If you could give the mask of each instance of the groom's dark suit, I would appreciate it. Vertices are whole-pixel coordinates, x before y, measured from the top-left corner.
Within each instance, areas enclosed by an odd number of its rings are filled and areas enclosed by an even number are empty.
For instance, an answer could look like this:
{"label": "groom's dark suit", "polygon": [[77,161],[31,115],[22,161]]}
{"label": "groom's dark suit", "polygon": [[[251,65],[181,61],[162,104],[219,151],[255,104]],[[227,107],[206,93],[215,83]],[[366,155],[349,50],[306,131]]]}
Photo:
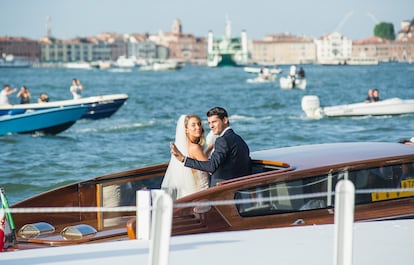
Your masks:
{"label": "groom's dark suit", "polygon": [[251,174],[251,160],[249,155],[250,153],[249,149],[245,141],[230,128],[225,131],[225,134],[216,139],[213,153],[208,161],[200,161],[193,159],[187,157],[184,165],[188,167],[208,172],[212,174],[210,184],[210,186],[215,186],[217,182]]}

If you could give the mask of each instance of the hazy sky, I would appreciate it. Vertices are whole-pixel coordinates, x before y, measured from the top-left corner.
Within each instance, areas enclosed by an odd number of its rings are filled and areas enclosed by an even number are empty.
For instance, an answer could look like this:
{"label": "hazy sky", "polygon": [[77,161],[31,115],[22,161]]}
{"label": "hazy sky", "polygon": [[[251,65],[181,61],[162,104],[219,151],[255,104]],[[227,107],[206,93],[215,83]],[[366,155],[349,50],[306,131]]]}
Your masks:
{"label": "hazy sky", "polygon": [[397,33],[400,29],[400,23],[404,20],[412,20],[414,16],[414,0],[261,0],[150,0],[146,1],[138,0],[0,0],[0,36],[21,36],[37,39],[46,35],[46,17],[51,16],[52,35],[58,38],[65,39],[96,35],[102,32],[131,33],[148,33],[153,34],[161,31],[170,32],[172,23],[175,18],[179,18],[182,22],[183,32],[193,34],[200,37],[206,35],[210,29],[216,35],[224,35],[225,18],[227,14],[232,23],[232,35],[237,36],[245,29],[250,39],[261,39],[267,34],[287,33],[317,37],[336,31],[353,40],[362,39],[373,36],[373,29],[377,22],[386,22],[393,23]]}

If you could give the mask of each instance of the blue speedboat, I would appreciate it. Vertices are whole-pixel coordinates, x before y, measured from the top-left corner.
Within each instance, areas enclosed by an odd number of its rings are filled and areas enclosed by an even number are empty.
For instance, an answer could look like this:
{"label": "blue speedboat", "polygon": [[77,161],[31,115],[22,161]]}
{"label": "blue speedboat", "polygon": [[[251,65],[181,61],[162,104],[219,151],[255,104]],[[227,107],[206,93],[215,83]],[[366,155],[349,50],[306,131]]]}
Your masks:
{"label": "blue speedboat", "polygon": [[107,118],[111,116],[125,103],[128,98],[128,94],[113,94],[111,95],[107,95],[88,97],[77,99],[64,100],[39,103],[27,104],[5,105],[0,105],[0,115],[4,115],[8,114],[11,115],[24,113],[28,110],[37,110],[54,108],[58,107],[77,106],[84,105],[82,106],[87,106],[87,109],[81,118],[84,119],[96,119]]}
{"label": "blue speedboat", "polygon": [[62,132],[72,126],[76,121],[80,119],[87,110],[87,106],[70,106],[72,107],[57,108],[53,108],[35,111],[28,111],[22,114],[6,115],[0,116],[0,135],[11,134],[28,134],[32,133],[55,134]]}

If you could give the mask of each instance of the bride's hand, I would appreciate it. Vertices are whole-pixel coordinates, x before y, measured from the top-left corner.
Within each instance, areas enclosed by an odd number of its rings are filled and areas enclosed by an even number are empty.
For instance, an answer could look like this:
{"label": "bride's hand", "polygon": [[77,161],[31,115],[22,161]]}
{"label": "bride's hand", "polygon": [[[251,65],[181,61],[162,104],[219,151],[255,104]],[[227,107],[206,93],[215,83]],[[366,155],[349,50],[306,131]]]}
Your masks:
{"label": "bride's hand", "polygon": [[184,157],[180,151],[173,142],[170,142],[170,144],[171,154],[177,158],[177,160],[183,162],[184,158]]}

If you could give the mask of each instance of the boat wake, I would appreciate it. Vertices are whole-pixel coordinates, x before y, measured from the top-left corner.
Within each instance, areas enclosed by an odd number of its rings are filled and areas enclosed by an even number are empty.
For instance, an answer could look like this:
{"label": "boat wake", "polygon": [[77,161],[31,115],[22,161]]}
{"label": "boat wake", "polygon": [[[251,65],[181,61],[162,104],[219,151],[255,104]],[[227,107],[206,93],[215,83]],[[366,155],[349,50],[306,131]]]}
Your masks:
{"label": "boat wake", "polygon": [[81,134],[85,133],[98,132],[119,132],[132,131],[137,129],[144,128],[149,126],[149,124],[141,123],[134,123],[130,124],[119,124],[111,126],[94,127],[90,127],[74,129],[75,133],[79,133]]}

